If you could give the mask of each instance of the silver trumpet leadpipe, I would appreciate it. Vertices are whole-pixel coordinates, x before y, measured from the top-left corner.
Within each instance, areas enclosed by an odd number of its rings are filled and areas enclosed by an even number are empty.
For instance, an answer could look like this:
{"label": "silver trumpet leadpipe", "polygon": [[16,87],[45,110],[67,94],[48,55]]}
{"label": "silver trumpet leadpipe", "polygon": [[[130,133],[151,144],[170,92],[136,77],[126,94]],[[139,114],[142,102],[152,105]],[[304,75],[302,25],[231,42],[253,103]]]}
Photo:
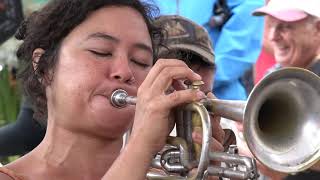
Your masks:
{"label": "silver trumpet leadpipe", "polygon": [[128,96],[128,94],[125,90],[121,89],[118,89],[114,91],[111,96],[111,100],[110,101],[113,106],[118,108],[122,108],[129,104],[130,105],[135,105],[137,100],[137,98],[133,96]]}

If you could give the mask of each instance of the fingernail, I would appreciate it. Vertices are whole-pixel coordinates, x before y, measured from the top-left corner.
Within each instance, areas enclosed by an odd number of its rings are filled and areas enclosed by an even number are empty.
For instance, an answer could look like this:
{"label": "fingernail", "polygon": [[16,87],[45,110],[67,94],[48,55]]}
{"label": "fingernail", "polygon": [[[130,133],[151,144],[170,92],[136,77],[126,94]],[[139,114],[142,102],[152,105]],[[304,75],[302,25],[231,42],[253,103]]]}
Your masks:
{"label": "fingernail", "polygon": [[202,79],[202,78],[199,74],[195,73],[197,77],[197,78]]}
{"label": "fingernail", "polygon": [[193,139],[196,140],[200,141],[202,138],[201,134],[196,132],[191,133],[193,134]]}
{"label": "fingernail", "polygon": [[199,90],[197,92],[197,98],[200,99],[204,99],[206,97],[204,93],[205,92],[203,92]]}

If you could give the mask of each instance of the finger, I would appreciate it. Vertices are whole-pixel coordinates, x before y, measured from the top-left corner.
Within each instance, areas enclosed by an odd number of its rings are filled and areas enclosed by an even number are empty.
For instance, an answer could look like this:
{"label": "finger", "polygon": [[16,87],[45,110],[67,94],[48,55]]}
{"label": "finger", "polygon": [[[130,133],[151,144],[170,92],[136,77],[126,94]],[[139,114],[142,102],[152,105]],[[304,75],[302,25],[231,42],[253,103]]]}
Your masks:
{"label": "finger", "polygon": [[[215,114],[210,113],[211,120],[212,126],[212,133],[213,137],[217,139],[220,143],[224,143],[225,133],[223,129],[220,124],[221,117],[217,116],[213,115]],[[208,98],[216,99],[215,95],[213,93],[209,92],[207,95]]]}
{"label": "finger", "polygon": [[239,122],[235,122],[236,128],[238,131],[243,132],[243,124]]}
{"label": "finger", "polygon": [[211,92],[210,91],[207,95],[208,99],[209,98],[217,99],[215,95]]}
{"label": "finger", "polygon": [[183,62],[181,60],[173,59],[159,59],[151,69],[143,83],[141,85],[142,87],[147,86],[145,87],[150,87],[151,85],[155,80],[162,70],[166,67],[187,67],[187,65]]}
{"label": "finger", "polygon": [[228,148],[231,146],[229,145],[235,145],[237,144],[236,137],[235,133],[230,129],[223,129],[225,134],[225,136],[222,144],[223,144],[225,151],[229,149]]}
{"label": "finger", "polygon": [[[221,143],[214,138],[212,136],[210,139],[210,147],[211,151],[216,152],[214,151],[218,151],[220,152],[224,150],[224,149]],[[194,142],[201,145],[202,143],[202,132],[200,128],[195,128],[195,130],[192,134],[192,135]]]}
{"label": "finger", "polygon": [[145,110],[143,111],[158,112],[162,112],[163,117],[164,116],[168,116],[169,112],[173,109],[172,108],[182,104],[200,100],[204,98],[206,96],[205,95],[202,91],[190,89],[186,89],[188,90],[175,91],[169,94],[165,94],[154,96],[150,96],[150,94],[142,93],[140,95],[138,91],[138,100],[137,104],[144,104],[145,106]]}
{"label": "finger", "polygon": [[176,90],[183,90],[188,88],[186,84],[185,85],[183,80],[173,80],[172,87]]}
{"label": "finger", "polygon": [[163,69],[154,81],[151,86],[151,90],[155,93],[160,93],[168,89],[172,84],[174,80],[183,80],[188,79],[192,81],[201,80],[201,76],[193,72],[192,70],[187,67],[167,67]]}
{"label": "finger", "polygon": [[168,108],[172,108],[182,104],[200,100],[204,98],[205,98],[205,94],[202,91],[190,89],[185,90],[175,91],[167,95],[166,95],[159,97],[161,101],[161,103],[159,100],[159,106],[163,106],[164,105],[168,107]]}
{"label": "finger", "polygon": [[207,180],[220,180],[219,177],[215,176],[208,176]]}
{"label": "finger", "polygon": [[[219,177],[215,176],[209,176],[205,179],[208,180],[219,180]],[[192,169],[190,173],[191,174],[195,174],[197,170],[198,169]]]}
{"label": "finger", "polygon": [[210,116],[212,127],[212,136],[216,139],[221,143],[223,143],[225,137],[225,133],[223,129],[220,124],[220,118],[221,117],[210,114]]}

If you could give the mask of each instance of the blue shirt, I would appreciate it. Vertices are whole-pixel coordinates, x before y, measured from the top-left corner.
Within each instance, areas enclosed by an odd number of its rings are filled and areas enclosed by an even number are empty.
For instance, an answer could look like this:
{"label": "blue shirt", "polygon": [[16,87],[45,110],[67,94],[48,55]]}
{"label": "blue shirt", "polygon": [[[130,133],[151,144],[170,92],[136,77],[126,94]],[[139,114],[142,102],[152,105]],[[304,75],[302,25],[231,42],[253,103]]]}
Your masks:
{"label": "blue shirt", "polygon": [[216,0],[152,0],[160,8],[160,14],[170,15],[173,14],[178,14],[192,20],[197,23],[205,26],[212,40],[215,53],[215,61],[217,68],[215,76],[215,81],[213,89],[213,93],[220,99],[244,100],[247,98],[245,90],[239,80],[243,73],[251,67],[253,63],[255,63],[260,53],[262,42],[263,27],[264,22],[262,17],[256,17],[252,16],[253,10],[264,5],[264,0],[227,0],[228,6],[231,9],[232,15],[228,21],[224,25],[222,29],[212,28],[205,25],[209,20],[212,15],[212,8]]}

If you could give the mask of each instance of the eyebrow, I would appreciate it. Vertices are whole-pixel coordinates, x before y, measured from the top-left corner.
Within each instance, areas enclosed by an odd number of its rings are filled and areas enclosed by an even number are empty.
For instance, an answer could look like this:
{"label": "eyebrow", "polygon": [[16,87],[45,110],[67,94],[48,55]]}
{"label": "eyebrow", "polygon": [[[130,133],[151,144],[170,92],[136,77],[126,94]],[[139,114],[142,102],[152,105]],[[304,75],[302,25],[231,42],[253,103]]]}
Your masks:
{"label": "eyebrow", "polygon": [[94,34],[90,34],[87,38],[88,39],[103,39],[117,42],[121,41],[117,38],[104,33],[92,33]]}
{"label": "eyebrow", "polygon": [[135,43],[134,46],[138,48],[142,49],[149,52],[151,54],[153,54],[153,51],[151,47],[143,43]]}
{"label": "eyebrow", "polygon": [[[105,33],[97,32],[99,33],[94,33],[89,35],[87,38],[88,39],[92,39],[90,38],[97,39],[102,39],[115,42],[117,43],[120,42],[120,39],[117,38],[112,36]],[[137,48],[142,49],[149,52],[151,54],[153,54],[153,50],[150,46],[143,43],[137,42],[139,43],[135,43],[133,46]]]}

